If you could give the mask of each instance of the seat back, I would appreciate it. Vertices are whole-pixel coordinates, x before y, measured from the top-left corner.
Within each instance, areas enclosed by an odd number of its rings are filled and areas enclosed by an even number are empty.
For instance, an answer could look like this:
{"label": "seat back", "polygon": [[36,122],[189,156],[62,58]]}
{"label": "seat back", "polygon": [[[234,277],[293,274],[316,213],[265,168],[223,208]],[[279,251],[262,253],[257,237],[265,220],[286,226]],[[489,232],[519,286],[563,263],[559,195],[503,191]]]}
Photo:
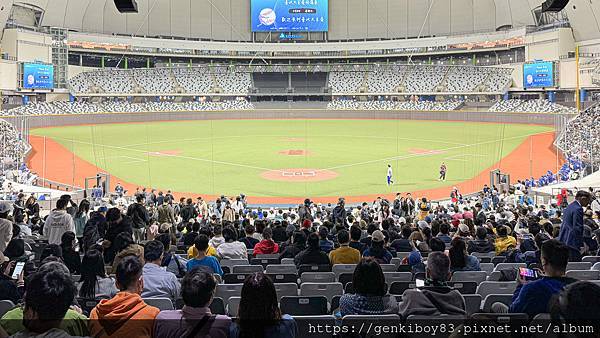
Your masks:
{"label": "seat back", "polygon": [[484,271],[457,271],[452,274],[451,281],[459,281],[463,282],[467,281],[471,281],[475,282],[479,284],[487,279],[487,273]]}
{"label": "seat back", "polygon": [[580,280],[600,280],[600,271],[596,270],[569,270],[565,273],[567,277],[574,278]]}
{"label": "seat back", "polygon": [[481,295],[475,294],[463,294],[463,297],[465,301],[466,311],[467,315],[469,316],[480,311],[480,310],[482,299]]}
{"label": "seat back", "polygon": [[220,265],[223,267],[228,267],[230,270],[231,272],[231,268],[236,265],[248,265],[249,263],[247,259],[224,259],[220,261]]}
{"label": "seat back", "polygon": [[488,312],[492,312],[491,309],[493,304],[496,303],[501,303],[509,307],[511,304],[513,295],[511,294],[489,294],[484,298],[483,302],[482,311],[487,313]]}
{"label": "seat back", "polygon": [[401,295],[403,294],[405,290],[409,289],[416,288],[416,282],[412,281],[395,281],[397,282],[393,282],[390,286],[389,293],[393,295]]}
{"label": "seat back", "polygon": [[9,311],[15,307],[15,305],[12,301],[8,300],[0,300],[0,318]]}
{"label": "seat back", "polygon": [[279,258],[252,258],[250,262],[251,265],[258,265],[262,266],[263,270],[266,266],[271,265],[280,264],[280,262]]}
{"label": "seat back", "polygon": [[298,270],[298,274],[301,276],[303,272],[328,272],[332,271],[330,265],[301,265]]}
{"label": "seat back", "polygon": [[356,264],[334,264],[331,271],[335,273],[336,277],[343,273],[353,273],[356,267]]}
{"label": "seat back", "polygon": [[600,256],[585,256],[582,258],[582,262],[588,262],[594,264],[600,262]]}
{"label": "seat back", "polygon": [[487,295],[494,294],[507,294],[512,295],[516,288],[516,281],[505,282],[483,281],[477,288],[476,293],[482,296],[483,300]]}
{"label": "seat back", "polygon": [[383,272],[396,272],[397,270],[397,268],[395,264],[380,264],[380,266]]}
{"label": "seat back", "polygon": [[260,259],[275,259],[279,260],[279,254],[259,254],[255,256],[255,258]]}
{"label": "seat back", "polygon": [[300,296],[317,296],[321,295],[326,297],[329,302],[335,295],[339,295],[343,294],[343,285],[337,281],[333,283],[302,283],[300,287]]}
{"label": "seat back", "polygon": [[285,296],[281,298],[280,303],[281,312],[287,314],[294,316],[299,315],[326,315],[328,311],[327,305],[329,300],[324,296]]}
{"label": "seat back", "polygon": [[301,316],[295,315],[294,319],[298,328],[298,332],[302,332],[301,337],[318,338],[329,338],[332,336],[331,332],[327,332],[327,330],[314,330],[315,327],[335,327],[335,317],[331,315],[323,315]]}
{"label": "seat back", "polygon": [[295,283],[275,283],[275,288],[278,298],[279,299],[280,299],[284,296],[297,296],[298,294],[298,285]]}
{"label": "seat back", "polygon": [[234,265],[231,269],[231,273],[238,274],[252,274],[258,272],[263,272],[263,269],[261,265]]}
{"label": "seat back", "polygon": [[402,258],[395,257],[391,259],[390,264],[391,264],[395,265],[396,269],[395,271],[397,271],[397,269],[401,264],[402,262]]}
{"label": "seat back", "polygon": [[285,264],[287,265],[280,264],[276,264],[274,265],[268,265],[266,268],[266,273],[269,274],[296,274],[299,272],[298,271],[295,265],[291,264]]}
{"label": "seat back", "polygon": [[345,285],[348,283],[353,281],[353,278],[354,274],[352,273],[343,273],[337,276],[337,281],[341,283],[343,284],[341,285]]}
{"label": "seat back", "polygon": [[481,271],[485,271],[488,275],[491,274],[494,269],[494,264],[492,263],[482,263],[484,262],[480,263],[480,267]]}
{"label": "seat back", "polygon": [[298,276],[295,274],[290,274],[274,273],[276,274],[267,273],[266,275],[271,278],[271,280],[275,283],[295,283],[295,285],[298,281]]}
{"label": "seat back", "polygon": [[147,305],[155,307],[162,311],[167,310],[174,310],[174,306],[170,298],[143,298],[144,301]]}
{"label": "seat back", "polygon": [[478,283],[470,281],[461,282],[457,281],[453,282],[448,282],[448,285],[453,288],[460,292],[462,294],[474,294],[476,291],[478,284]]}
{"label": "seat back", "polygon": [[223,299],[226,304],[228,300],[231,297],[240,297],[243,284],[217,284],[216,290],[215,293],[215,297],[219,297]]}
{"label": "seat back", "polygon": [[217,297],[214,297],[209,307],[212,314],[226,315],[226,311],[225,309],[226,305],[225,301],[221,298]]}
{"label": "seat back", "polygon": [[384,272],[384,274],[385,282],[389,285],[390,285],[394,282],[399,281],[411,281],[412,279],[412,273],[408,272]]}
{"label": "seat back", "polygon": [[230,273],[224,275],[223,280],[225,284],[239,284],[244,283],[245,279],[249,276],[253,274],[251,273]]}
{"label": "seat back", "polygon": [[294,259],[292,258],[282,258],[281,261],[281,265],[294,265]]}
{"label": "seat back", "polygon": [[[77,297],[77,302],[83,313],[85,315],[89,318],[90,313],[95,306],[99,303],[100,299],[90,299]],[[0,301],[0,318],[5,314],[3,313],[2,312],[2,302],[11,302],[9,301]]]}
{"label": "seat back", "polygon": [[566,271],[573,270],[589,270],[591,269],[593,264],[590,262],[570,262],[567,264]]}
{"label": "seat back", "polygon": [[228,301],[227,308],[227,314],[231,317],[236,317],[238,316],[239,306],[241,298],[242,297],[230,297]]}
{"label": "seat back", "polygon": [[336,277],[335,273],[331,272],[304,272],[300,277],[301,282],[303,283],[310,282],[319,283],[334,282],[336,281]]}
{"label": "seat back", "polygon": [[499,271],[505,269],[518,269],[521,267],[526,267],[526,263],[500,263],[496,265],[494,270],[497,271]]}

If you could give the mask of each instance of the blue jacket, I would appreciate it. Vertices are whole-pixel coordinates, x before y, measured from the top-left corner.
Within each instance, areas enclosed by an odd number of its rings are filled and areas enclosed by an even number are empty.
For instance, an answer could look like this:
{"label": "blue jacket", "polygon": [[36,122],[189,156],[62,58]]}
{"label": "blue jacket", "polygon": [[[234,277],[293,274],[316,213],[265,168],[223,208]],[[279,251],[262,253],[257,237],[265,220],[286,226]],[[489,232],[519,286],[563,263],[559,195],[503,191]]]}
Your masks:
{"label": "blue jacket", "polygon": [[537,314],[549,312],[548,307],[549,302],[553,295],[557,294],[564,289],[566,285],[576,281],[575,279],[563,277],[559,278],[548,277],[544,277],[538,280],[533,281],[525,285],[518,285],[513,295],[512,302],[509,309],[509,313],[527,313],[531,319]]}
{"label": "blue jacket", "polygon": [[563,219],[560,230],[559,235],[557,239],[577,251],[583,246],[583,208],[576,200],[566,207],[563,212]]}

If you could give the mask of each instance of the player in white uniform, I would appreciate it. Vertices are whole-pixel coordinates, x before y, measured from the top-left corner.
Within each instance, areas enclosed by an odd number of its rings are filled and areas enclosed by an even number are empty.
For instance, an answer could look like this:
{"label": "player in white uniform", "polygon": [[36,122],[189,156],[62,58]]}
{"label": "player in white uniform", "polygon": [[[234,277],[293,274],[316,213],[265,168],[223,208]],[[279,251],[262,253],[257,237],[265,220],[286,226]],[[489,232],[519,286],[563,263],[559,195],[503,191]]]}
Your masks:
{"label": "player in white uniform", "polygon": [[388,186],[392,185],[394,184],[393,179],[393,173],[391,165],[388,164],[387,175],[387,182]]}

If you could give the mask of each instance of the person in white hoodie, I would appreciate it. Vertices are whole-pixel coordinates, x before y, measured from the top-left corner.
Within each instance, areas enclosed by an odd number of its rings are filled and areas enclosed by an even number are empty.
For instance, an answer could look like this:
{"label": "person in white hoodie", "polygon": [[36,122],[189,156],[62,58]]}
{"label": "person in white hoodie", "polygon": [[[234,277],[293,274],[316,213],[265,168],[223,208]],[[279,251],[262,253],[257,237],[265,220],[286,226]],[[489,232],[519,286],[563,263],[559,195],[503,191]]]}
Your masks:
{"label": "person in white hoodie", "polygon": [[8,219],[8,216],[12,210],[12,206],[10,202],[6,201],[0,201],[0,252],[3,252],[12,238],[13,230],[12,232],[13,227],[13,223]]}
{"label": "person in white hoodie", "polygon": [[248,257],[246,245],[242,242],[236,241],[236,234],[234,230],[228,227],[225,227],[222,232],[225,242],[219,245],[216,250],[218,255],[220,259],[247,259]]}
{"label": "person in white hoodie", "polygon": [[209,244],[211,246],[217,249],[221,244],[225,243],[225,240],[222,234],[222,226],[220,225],[215,225],[213,229],[214,236],[210,239]]}
{"label": "person in white hoodie", "polygon": [[65,199],[59,199],[56,203],[56,209],[52,210],[46,219],[43,230],[43,234],[48,240],[49,244],[60,244],[62,235],[68,231],[75,232],[75,225],[72,216],[65,211],[69,202]]}

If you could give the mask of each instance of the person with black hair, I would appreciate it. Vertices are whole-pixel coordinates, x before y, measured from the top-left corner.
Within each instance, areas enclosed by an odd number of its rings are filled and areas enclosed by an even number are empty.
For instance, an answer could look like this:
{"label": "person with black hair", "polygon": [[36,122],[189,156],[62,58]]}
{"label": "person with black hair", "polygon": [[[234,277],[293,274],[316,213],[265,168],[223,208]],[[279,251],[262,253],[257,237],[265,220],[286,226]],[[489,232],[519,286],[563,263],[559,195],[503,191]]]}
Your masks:
{"label": "person with black hair", "polygon": [[161,267],[165,267],[167,271],[173,273],[178,278],[183,278],[187,270],[186,266],[187,260],[175,254],[170,250],[171,240],[171,233],[162,233],[155,238],[162,243],[164,248],[163,254],[163,258],[161,263]]}
{"label": "person with black hair", "polygon": [[145,239],[145,233],[146,229],[150,224],[151,219],[148,211],[145,206],[145,196],[142,194],[136,196],[136,203],[132,203],[127,210],[127,214],[132,220],[133,230],[133,234],[135,242],[138,243]]}
{"label": "person with black hair", "polygon": [[153,333],[154,321],[160,310],[146,304],[140,295],[144,289],[143,268],[143,263],[138,257],[132,256],[127,256],[120,261],[116,269],[116,287],[120,290],[113,298],[109,299],[101,300],[97,306],[91,311],[89,324],[91,336],[96,337],[104,337],[108,336],[119,337],[151,337]]}
{"label": "person with black hair", "polygon": [[325,253],[320,250],[320,241],[319,237],[316,233],[312,233],[308,236],[307,243],[307,248],[298,254],[297,254],[293,261],[298,268],[302,265],[330,265],[330,261],[328,257]]}
{"label": "person with black hair", "polygon": [[155,240],[153,240],[146,243],[144,247],[144,258],[145,264],[143,268],[144,289],[143,287],[142,297],[147,298],[170,298],[174,305],[180,291],[180,284],[175,274],[165,270],[161,267],[164,249],[162,242]]}
{"label": "person with black hair", "polygon": [[62,234],[60,248],[61,246],[63,260],[65,264],[69,269],[72,274],[80,274],[81,260],[79,253],[75,250],[76,240],[76,234],[70,231],[66,231],[63,235]]}
{"label": "person with black hair", "polygon": [[436,237],[440,239],[446,244],[450,244],[452,238],[449,236],[450,224],[444,221],[440,225],[439,232]]}
{"label": "person with black hair", "polygon": [[230,227],[225,227],[222,231],[222,235],[225,241],[217,247],[217,255],[222,259],[248,259],[247,247],[243,243],[236,240],[236,232]]}
{"label": "person with black hair", "polygon": [[87,199],[83,199],[79,204],[77,212],[73,218],[75,225],[75,234],[80,245],[82,245],[85,226],[88,220],[88,214],[90,210],[90,203]]}
{"label": "person with black hair", "polygon": [[244,243],[247,249],[253,249],[257,243],[259,243],[258,239],[254,238],[255,227],[252,225],[248,223],[244,228],[245,236],[238,239],[238,241]]}
{"label": "person with black hair", "polygon": [[361,259],[361,254],[359,250],[349,247],[350,240],[350,236],[347,230],[342,230],[337,233],[337,239],[340,247],[334,250],[329,253],[329,258],[332,265],[337,264],[358,264]]}
{"label": "person with black hair", "polygon": [[61,263],[63,262],[62,249],[59,245],[55,244],[50,244],[43,248],[43,249],[40,256],[40,261],[44,261],[47,257],[56,257]]}
{"label": "person with black hair", "polygon": [[295,231],[292,235],[291,239],[290,239],[292,243],[285,246],[279,257],[280,259],[287,258],[294,258],[301,252],[306,249],[306,236],[303,231]]}
{"label": "person with black hair", "polygon": [[322,226],[319,229],[318,233],[320,240],[320,250],[327,254],[334,249],[334,242],[328,239],[329,233],[328,227]]}
{"label": "person with black hair", "polygon": [[34,336],[57,337],[64,337],[69,336],[66,332],[60,329],[63,320],[72,303],[76,293],[76,289],[70,275],[59,269],[56,270],[40,271],[31,275],[27,282],[24,300],[23,320],[23,324],[26,330],[13,335],[12,337],[30,337]]}
{"label": "person with black hair", "polygon": [[489,240],[487,230],[485,226],[477,227],[475,239],[467,241],[468,249],[468,253],[471,254],[474,252],[481,253],[495,252],[495,248],[494,243]]}
{"label": "person with black hair", "polygon": [[393,314],[398,313],[398,304],[395,297],[388,295],[384,275],[379,263],[372,258],[363,258],[357,265],[353,273],[352,284],[354,289],[354,293],[341,295],[339,306],[339,316],[352,315],[370,315]]}
{"label": "person with black hair", "polygon": [[452,315],[460,315],[464,316],[466,312],[465,300],[459,291],[448,286],[447,282],[451,276],[450,271],[450,259],[442,252],[433,252],[428,255],[426,274],[425,286],[415,289],[409,289],[404,292],[402,296],[402,301],[399,305],[399,313],[404,320],[411,315],[419,315],[438,316],[443,314]]}
{"label": "person with black hair", "polygon": [[468,254],[465,240],[460,237],[456,237],[452,240],[448,255],[451,263],[450,268],[451,272],[460,271],[480,271],[480,263],[478,258],[474,256]]}
{"label": "person with black hair", "polygon": [[263,239],[260,242],[256,244],[253,250],[253,255],[255,256],[259,254],[275,254],[279,253],[279,245],[272,240],[272,228],[266,228],[262,231],[262,235]]}
{"label": "person with black hair", "polygon": [[68,231],[75,233],[75,225],[72,217],[66,210],[69,200],[60,198],[56,203],[56,209],[52,210],[46,219],[43,230],[43,235],[48,238],[48,244],[60,244],[62,235]]}
{"label": "person with black hair", "polygon": [[495,240],[495,250],[497,256],[505,254],[510,250],[516,248],[517,244],[516,239],[508,234],[510,228],[505,225],[501,225],[496,229],[497,237]]}
{"label": "person with black hair", "polygon": [[495,303],[492,309],[495,312],[526,313],[532,318],[539,313],[547,313],[549,309],[549,300],[555,295],[559,293],[568,285],[576,281],[576,280],[565,276],[566,268],[569,258],[569,247],[555,239],[544,241],[541,248],[541,262],[543,273],[541,278],[533,281],[529,281],[518,275],[517,280],[517,284],[510,307],[506,308],[505,304]]}
{"label": "person with black hair", "polygon": [[[118,235],[122,233],[127,233],[131,238],[133,235],[133,231],[132,222],[130,217],[122,214],[118,208],[112,208],[106,211],[106,231],[102,245],[105,249],[103,253],[107,264],[112,264],[115,256],[118,252],[120,243],[117,240]],[[94,218],[93,212],[88,225],[88,227]],[[96,225],[98,230],[99,232],[101,222]],[[100,217],[97,221],[101,221]],[[89,243],[93,243],[93,241],[89,241]]]}
{"label": "person with black hair", "polygon": [[349,247],[357,250],[362,254],[365,249],[365,245],[364,244],[360,242],[360,240],[362,236],[362,231],[359,226],[354,225],[350,227],[350,238],[351,240],[349,244]]}
{"label": "person with black hair", "polygon": [[86,252],[82,260],[81,271],[81,278],[78,284],[78,293],[79,297],[87,299],[108,298],[112,298],[118,292],[113,278],[107,276],[106,274],[103,256],[101,252],[94,249],[92,249]]}
{"label": "person with black hair", "polygon": [[590,281],[577,281],[567,286],[557,297],[553,299],[550,309],[552,323],[570,323],[578,325],[578,327],[582,327],[591,328],[586,332],[582,332],[576,337],[597,337],[600,330],[600,323],[597,316],[600,312],[600,286]]}
{"label": "person with black hair", "polygon": [[198,236],[201,224],[192,219],[190,222],[185,223],[184,228],[185,226],[186,232],[183,236],[182,241],[185,246],[189,246],[193,245],[196,237]]}
{"label": "person with black hair", "polygon": [[181,297],[183,298],[184,306],[182,310],[175,310],[161,311],[156,318],[154,329],[154,337],[212,337],[216,338],[228,336],[232,319],[223,315],[213,315],[209,307],[214,297],[217,283],[213,275],[199,269],[195,269],[185,275],[182,281]]}
{"label": "person with black hair", "polygon": [[229,338],[295,338],[298,334],[298,330],[297,325],[292,317],[282,313],[279,307],[277,293],[274,285],[270,278],[264,274],[259,272],[248,276],[245,280],[242,288],[239,309],[237,316],[239,320],[231,326]]}
{"label": "person with black hair", "polygon": [[431,250],[431,252],[440,252],[444,253],[446,249],[445,243],[440,239],[436,237],[433,237],[429,242],[429,246]]}
{"label": "person with black hair", "polygon": [[208,256],[206,252],[209,247],[209,238],[205,234],[201,234],[197,236],[194,244],[195,252],[197,252],[197,256],[187,262],[187,270],[190,271],[200,266],[207,269],[211,273],[216,273],[223,276],[223,270],[222,270],[218,260],[213,256]]}
{"label": "person with black hair", "polygon": [[406,225],[404,225],[401,229],[401,237],[393,240],[390,245],[390,246],[396,250],[396,252],[410,252],[412,251],[412,247],[410,239],[409,239],[412,233],[412,230],[410,226]]}
{"label": "person with black hair", "polygon": [[[96,244],[103,238],[107,240],[111,240],[106,237],[108,228],[107,219],[107,210],[108,210],[106,206],[100,206],[97,211],[91,212],[84,226],[82,238],[82,247],[85,252],[94,245]],[[76,215],[76,219],[78,219],[79,211]],[[120,216],[120,211],[114,207],[119,214]]]}
{"label": "person with black hair", "polygon": [[570,249],[570,261],[581,261],[581,254],[584,248],[583,235],[584,228],[583,219],[584,214],[583,209],[589,205],[592,196],[589,192],[581,190],[583,191],[578,191],[575,197],[575,201],[568,205],[563,211],[563,216],[559,234],[557,239],[568,246]]}
{"label": "person with black hair", "polygon": [[144,258],[144,248],[139,245],[134,243],[131,233],[123,232],[116,237],[114,241],[114,247],[116,254],[112,264],[112,271],[116,271],[117,266],[122,259],[128,256],[134,256],[138,257],[142,262]]}

